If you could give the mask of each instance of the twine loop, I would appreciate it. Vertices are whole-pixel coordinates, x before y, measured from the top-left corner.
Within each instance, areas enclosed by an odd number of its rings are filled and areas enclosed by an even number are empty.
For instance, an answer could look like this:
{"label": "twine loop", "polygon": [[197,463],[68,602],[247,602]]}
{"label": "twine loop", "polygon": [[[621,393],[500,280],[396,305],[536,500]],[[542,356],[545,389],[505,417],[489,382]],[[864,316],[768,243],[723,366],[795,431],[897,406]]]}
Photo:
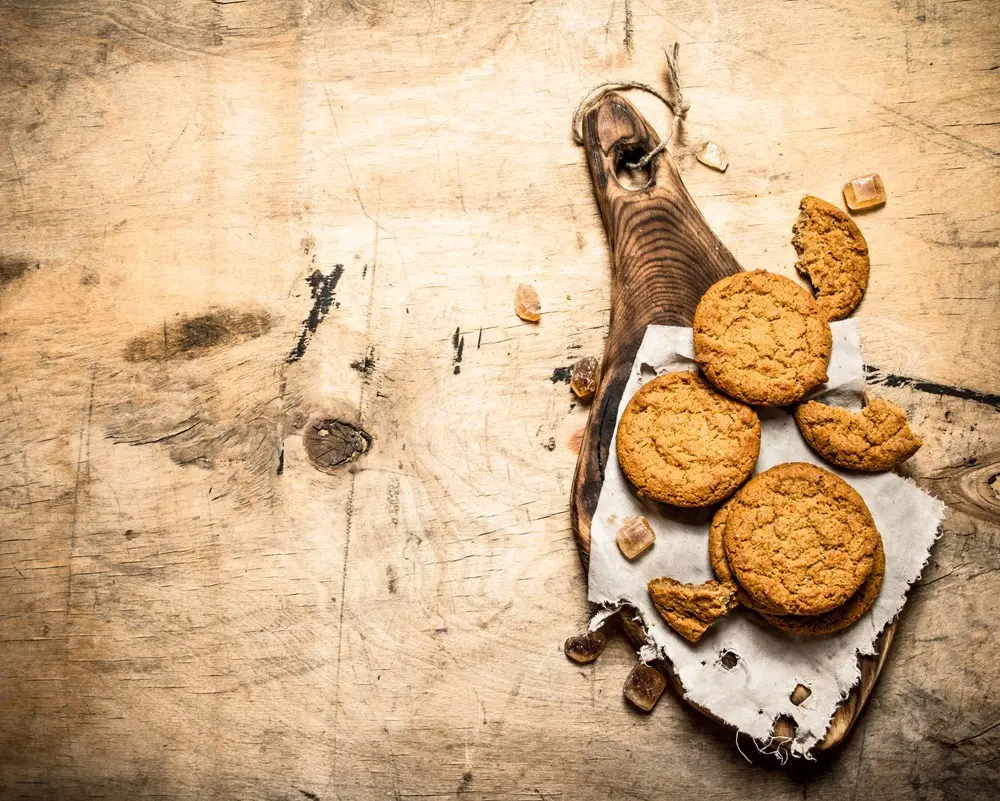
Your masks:
{"label": "twine loop", "polygon": [[690,109],[690,103],[684,96],[681,84],[678,64],[679,44],[675,42],[672,49],[664,51],[668,64],[665,72],[666,94],[662,93],[647,84],[633,81],[624,82],[608,81],[597,85],[588,91],[575,110],[572,121],[573,140],[578,144],[583,145],[582,121],[585,114],[596,105],[605,94],[611,91],[636,89],[647,93],[657,98],[670,109],[672,116],[671,128],[668,134],[659,145],[634,164],[626,165],[631,169],[641,169],[660,153],[664,151],[678,133]]}

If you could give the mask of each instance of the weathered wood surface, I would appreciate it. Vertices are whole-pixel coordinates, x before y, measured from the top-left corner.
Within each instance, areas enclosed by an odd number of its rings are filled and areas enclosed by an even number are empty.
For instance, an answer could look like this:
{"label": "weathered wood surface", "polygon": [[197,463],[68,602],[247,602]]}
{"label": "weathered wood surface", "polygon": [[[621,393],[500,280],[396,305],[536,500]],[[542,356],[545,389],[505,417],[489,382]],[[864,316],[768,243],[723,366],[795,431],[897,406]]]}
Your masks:
{"label": "weathered wood surface", "polygon": [[[0,1],[0,199],[0,317],[2,525],[0,556],[0,789],[4,798],[537,798],[844,798],[991,798],[1000,773],[999,379],[1000,7],[990,1],[844,3],[469,3],[17,2]],[[603,347],[609,311],[609,257],[583,154],[569,139],[569,115],[586,88],[609,77],[656,80],[664,46],[677,38],[691,103],[688,140],[717,139],[732,156],[725,176],[680,157],[685,183],[715,231],[741,264],[792,273],[791,222],[804,191],[836,200],[844,179],[876,168],[887,182],[889,205],[859,219],[873,252],[872,284],[858,313],[874,390],[906,406],[926,441],[908,471],[952,507],[867,711],[841,753],[817,770],[772,770],[744,763],[729,734],[667,696],[648,718],[627,710],[619,691],[634,656],[621,640],[584,670],[567,664],[560,644],[589,614],[568,512],[576,438],[588,410],[572,402],[560,368]],[[534,281],[546,309],[541,325],[520,324],[511,313],[514,285]],[[637,97],[648,119],[667,122],[663,111]],[[320,446],[324,425],[339,447]]]}

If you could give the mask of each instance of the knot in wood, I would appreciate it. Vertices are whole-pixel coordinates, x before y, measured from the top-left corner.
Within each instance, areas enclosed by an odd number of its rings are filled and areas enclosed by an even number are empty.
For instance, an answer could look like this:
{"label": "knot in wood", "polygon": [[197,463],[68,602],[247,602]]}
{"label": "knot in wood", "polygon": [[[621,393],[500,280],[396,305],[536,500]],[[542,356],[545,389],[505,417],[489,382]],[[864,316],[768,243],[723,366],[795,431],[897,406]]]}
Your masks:
{"label": "knot in wood", "polygon": [[333,473],[336,469],[352,462],[371,449],[373,438],[369,433],[359,426],[339,419],[313,419],[307,426],[303,435],[303,444],[308,457],[313,466],[324,472]]}

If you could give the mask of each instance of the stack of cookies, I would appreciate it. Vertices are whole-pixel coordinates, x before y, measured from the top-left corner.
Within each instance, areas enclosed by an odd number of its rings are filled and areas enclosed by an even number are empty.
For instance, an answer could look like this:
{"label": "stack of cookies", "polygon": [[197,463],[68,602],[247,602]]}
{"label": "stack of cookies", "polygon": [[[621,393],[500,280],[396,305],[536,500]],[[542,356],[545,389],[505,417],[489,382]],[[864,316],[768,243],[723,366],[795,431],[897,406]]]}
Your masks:
{"label": "stack of cookies", "polygon": [[[881,538],[864,500],[846,481],[819,466],[803,463],[783,463],[751,478],[761,446],[761,425],[753,406],[796,406],[795,418],[806,441],[821,457],[842,468],[863,471],[887,470],[916,451],[921,443],[908,427],[903,409],[878,399],[860,413],[802,400],[826,381],[832,343],[830,320],[845,316],[858,304],[867,282],[867,247],[855,225],[852,230],[814,198],[805,198],[796,228],[796,244],[821,301],[791,280],[762,270],[723,278],[705,293],[694,316],[694,352],[699,371],[664,374],[647,382],[631,398],[619,421],[616,449],[621,468],[640,496],[678,507],[719,506],[711,523],[708,546],[716,581],[687,585],[667,577],[653,578],[647,586],[655,605],[670,626],[690,641],[697,641],[711,624],[739,605],[751,610],[770,626],[799,635],[828,635],[850,626],[872,607],[880,591],[886,564]],[[823,248],[837,248],[839,258],[825,258]],[[851,264],[850,254],[864,259],[864,269]],[[848,274],[837,274],[833,266],[839,262]]]}

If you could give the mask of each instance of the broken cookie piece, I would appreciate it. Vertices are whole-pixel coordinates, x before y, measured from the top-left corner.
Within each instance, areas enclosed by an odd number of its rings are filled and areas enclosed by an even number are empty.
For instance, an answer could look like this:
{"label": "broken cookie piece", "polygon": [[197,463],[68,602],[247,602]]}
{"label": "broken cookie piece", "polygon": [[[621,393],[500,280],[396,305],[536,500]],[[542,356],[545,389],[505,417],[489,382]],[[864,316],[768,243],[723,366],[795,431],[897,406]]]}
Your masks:
{"label": "broken cookie piece", "polygon": [[816,304],[829,321],[845,319],[859,304],[867,287],[870,269],[868,246],[859,228],[847,214],[831,204],[812,196],[805,196],[800,203],[801,212],[794,226],[792,243],[798,255],[796,269],[810,280],[816,292]]}
{"label": "broken cookie piece", "polygon": [[736,585],[731,582],[708,581],[700,584],[686,584],[667,577],[652,579],[647,586],[655,607],[670,627],[690,642],[697,642],[711,625],[736,607]]}
{"label": "broken cookie piece", "polygon": [[877,397],[859,413],[813,401],[801,405],[796,409],[795,418],[801,433],[811,447],[825,459],[836,466],[867,472],[880,472],[889,470],[896,464],[909,458],[921,447],[922,441],[909,427],[904,409]]}

